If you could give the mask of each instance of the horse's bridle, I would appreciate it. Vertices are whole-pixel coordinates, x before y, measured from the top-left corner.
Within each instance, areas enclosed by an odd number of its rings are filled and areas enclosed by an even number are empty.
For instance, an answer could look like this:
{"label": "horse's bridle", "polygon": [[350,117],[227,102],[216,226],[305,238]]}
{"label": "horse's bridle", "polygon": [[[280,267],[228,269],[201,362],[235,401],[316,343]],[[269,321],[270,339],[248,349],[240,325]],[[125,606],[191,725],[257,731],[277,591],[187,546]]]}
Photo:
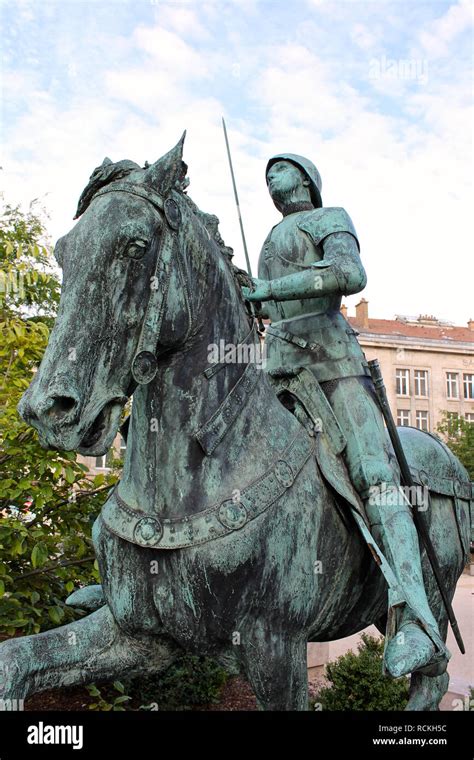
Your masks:
{"label": "horse's bridle", "polygon": [[151,280],[151,289],[142,325],[137,348],[132,363],[132,374],[135,381],[141,385],[148,384],[155,377],[158,367],[156,351],[160,336],[168,291],[173,259],[178,250],[178,232],[181,221],[181,211],[173,191],[165,198],[149,187],[129,182],[113,182],[108,186],[102,188],[94,195],[94,199],[111,192],[123,192],[140,197],[153,205],[164,217],[166,222],[161,233],[159,247],[154,268],[154,274]]}

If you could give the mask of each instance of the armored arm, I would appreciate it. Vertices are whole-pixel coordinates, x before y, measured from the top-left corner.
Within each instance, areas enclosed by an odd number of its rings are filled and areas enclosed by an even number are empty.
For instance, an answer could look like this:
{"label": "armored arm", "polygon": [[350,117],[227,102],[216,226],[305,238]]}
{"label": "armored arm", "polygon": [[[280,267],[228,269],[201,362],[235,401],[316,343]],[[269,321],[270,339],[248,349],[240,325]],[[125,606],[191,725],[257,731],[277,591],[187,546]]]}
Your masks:
{"label": "armored arm", "polygon": [[312,298],[328,294],[334,294],[349,295],[360,291],[366,286],[366,274],[360,259],[356,240],[351,234],[344,232],[337,232],[327,236],[323,242],[324,258],[320,261],[315,263],[309,269],[269,281],[271,299],[278,301]]}
{"label": "armored arm", "polygon": [[316,210],[298,224],[299,229],[308,235],[316,248],[322,248],[323,258],[301,271],[271,280],[255,280],[256,288],[251,294],[247,288],[244,296],[250,300],[261,302],[271,300],[280,301],[312,298],[332,294],[349,295],[362,291],[366,284],[366,274],[360,258],[357,237],[352,221],[345,210],[341,208],[321,208]]}

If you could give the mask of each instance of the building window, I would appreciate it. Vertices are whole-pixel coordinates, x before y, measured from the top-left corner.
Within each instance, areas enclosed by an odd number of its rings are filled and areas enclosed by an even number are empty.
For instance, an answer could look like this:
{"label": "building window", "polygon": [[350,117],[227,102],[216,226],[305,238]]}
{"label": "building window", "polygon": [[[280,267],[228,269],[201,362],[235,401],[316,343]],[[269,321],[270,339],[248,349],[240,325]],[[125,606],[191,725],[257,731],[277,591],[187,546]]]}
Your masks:
{"label": "building window", "polygon": [[420,429],[420,430],[429,431],[429,415],[428,411],[418,410],[416,412],[416,427]]}
{"label": "building window", "polygon": [[474,374],[464,374],[463,379],[464,399],[474,400]]}
{"label": "building window", "polygon": [[428,371],[415,369],[414,372],[414,390],[415,396],[424,397],[428,397]]}
{"label": "building window", "polygon": [[400,426],[409,426],[410,424],[410,411],[408,410],[397,410],[397,425]]}
{"label": "building window", "polygon": [[126,442],[123,436],[120,436],[120,449],[119,447],[120,458],[123,460],[125,456],[126,448]]}
{"label": "building window", "polygon": [[474,413],[466,413],[465,416],[465,420],[470,423],[474,423]]}
{"label": "building window", "polygon": [[400,396],[409,396],[410,391],[409,388],[409,369],[396,369],[396,394]]}
{"label": "building window", "polygon": [[448,399],[459,399],[459,386],[458,373],[450,372],[446,372],[446,391]]}
{"label": "building window", "polygon": [[95,469],[109,469],[112,467],[113,459],[113,449],[111,449],[105,455],[101,456],[95,458]]}

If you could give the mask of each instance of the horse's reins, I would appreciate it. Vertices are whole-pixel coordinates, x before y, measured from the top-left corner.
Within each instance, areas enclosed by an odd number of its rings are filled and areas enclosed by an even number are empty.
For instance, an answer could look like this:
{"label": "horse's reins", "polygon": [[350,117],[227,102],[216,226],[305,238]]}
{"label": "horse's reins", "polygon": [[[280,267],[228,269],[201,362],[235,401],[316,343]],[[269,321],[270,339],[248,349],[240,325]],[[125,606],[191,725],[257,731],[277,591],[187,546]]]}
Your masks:
{"label": "horse's reins", "polygon": [[117,182],[101,189],[94,195],[94,199],[111,192],[123,192],[137,196],[151,203],[164,216],[166,223],[163,228],[161,236],[152,279],[151,290],[142,324],[138,345],[132,363],[132,374],[136,382],[141,385],[148,384],[156,375],[158,368],[156,349],[160,336],[168,291],[173,259],[178,247],[178,238],[177,234],[181,221],[181,212],[177,201],[170,195],[165,198],[151,188],[128,182]]}
{"label": "horse's reins", "polygon": [[[178,202],[171,196],[164,198],[151,188],[124,181],[126,182],[117,182],[101,189],[94,195],[93,199],[111,192],[123,192],[137,196],[151,203],[158,211],[163,213],[166,223],[162,231],[152,279],[151,291],[142,325],[137,348],[132,363],[132,374],[135,381],[142,386],[152,381],[158,371],[158,363],[156,355],[156,348],[159,342],[169,285],[172,261],[178,248],[178,232],[182,218]],[[226,357],[224,361],[210,367],[204,372],[208,379],[226,364]],[[244,344],[254,332],[255,324],[253,320],[251,330],[239,344]]]}

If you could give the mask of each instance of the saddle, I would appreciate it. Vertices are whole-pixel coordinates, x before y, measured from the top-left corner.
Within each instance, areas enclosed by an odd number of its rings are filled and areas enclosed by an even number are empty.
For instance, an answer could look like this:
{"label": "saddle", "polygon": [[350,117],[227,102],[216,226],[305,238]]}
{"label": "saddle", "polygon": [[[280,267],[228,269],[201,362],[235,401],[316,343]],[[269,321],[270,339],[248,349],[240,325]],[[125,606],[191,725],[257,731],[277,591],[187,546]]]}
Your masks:
{"label": "saddle", "polygon": [[[349,505],[366,539],[366,535],[360,523],[360,517],[369,528],[362,500],[352,484],[342,455],[346,445],[346,441],[333,410],[313,373],[306,367],[286,368],[271,369],[267,374],[279,399],[294,415],[311,436],[317,432],[315,451],[317,461],[324,479]],[[431,452],[429,461],[419,463],[419,430],[409,427],[401,427],[400,436],[407,457],[411,464],[410,469],[414,483],[419,487],[427,487],[430,493],[451,497],[453,504],[453,510],[465,561],[468,561],[471,535],[474,528],[474,485],[454,455],[437,435],[428,434],[436,443]],[[340,504],[336,501],[341,518],[347,523],[347,510],[340,509]]]}

